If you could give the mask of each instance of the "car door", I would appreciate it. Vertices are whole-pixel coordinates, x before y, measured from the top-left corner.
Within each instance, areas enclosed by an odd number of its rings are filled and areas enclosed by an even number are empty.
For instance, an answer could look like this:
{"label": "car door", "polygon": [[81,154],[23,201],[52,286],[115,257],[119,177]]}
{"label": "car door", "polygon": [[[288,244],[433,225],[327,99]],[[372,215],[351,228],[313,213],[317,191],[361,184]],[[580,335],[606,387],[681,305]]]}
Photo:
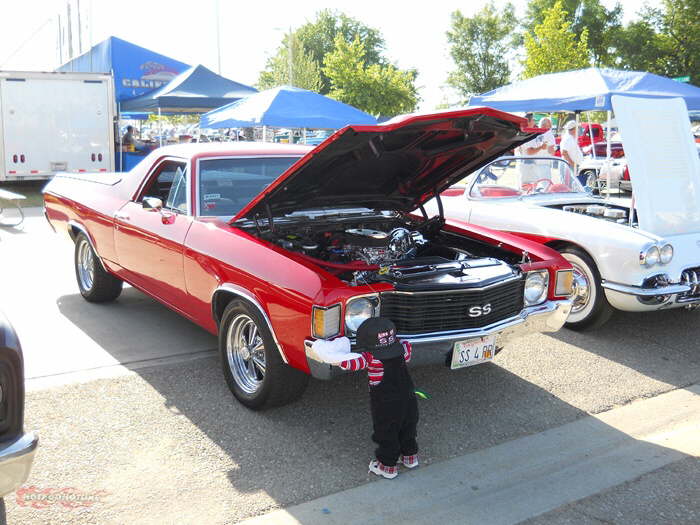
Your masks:
{"label": "car door", "polygon": [[[182,311],[187,296],[183,268],[184,241],[192,222],[189,173],[185,159],[166,158],[160,161],[153,169],[135,199],[124,205],[115,215],[115,246],[119,264],[123,267],[131,282],[162,301]],[[162,207],[152,205],[162,203]]]}

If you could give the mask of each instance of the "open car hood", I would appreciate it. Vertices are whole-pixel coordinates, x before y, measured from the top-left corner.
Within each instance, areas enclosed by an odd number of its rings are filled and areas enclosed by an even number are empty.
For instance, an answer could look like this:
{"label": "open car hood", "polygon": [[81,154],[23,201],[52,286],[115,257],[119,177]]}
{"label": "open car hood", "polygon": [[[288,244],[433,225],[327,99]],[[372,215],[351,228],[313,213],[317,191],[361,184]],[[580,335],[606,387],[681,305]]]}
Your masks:
{"label": "open car hood", "polygon": [[244,218],[276,216],[294,211],[323,207],[360,207],[408,212],[412,211],[440,192],[470,173],[537,135],[541,130],[524,128],[526,120],[511,114],[488,108],[480,107],[432,114],[403,116],[379,126],[348,126],[338,131],[294,164],[236,215],[231,222]]}
{"label": "open car hood", "polygon": [[639,228],[663,237],[689,233],[700,233],[700,162],[691,129],[686,104],[682,98],[662,99],[650,99],[613,95],[612,104],[623,139],[639,221]]}

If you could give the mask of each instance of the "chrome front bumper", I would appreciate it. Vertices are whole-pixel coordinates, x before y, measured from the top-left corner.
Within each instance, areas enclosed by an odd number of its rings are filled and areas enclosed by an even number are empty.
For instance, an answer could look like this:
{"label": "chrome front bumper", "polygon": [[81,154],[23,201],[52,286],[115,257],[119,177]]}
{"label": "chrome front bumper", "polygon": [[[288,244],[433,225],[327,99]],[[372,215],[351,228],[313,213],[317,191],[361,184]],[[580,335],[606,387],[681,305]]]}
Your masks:
{"label": "chrome front bumper", "polygon": [[[540,305],[524,308],[522,312],[517,316],[506,319],[478,329],[433,333],[421,335],[405,335],[397,334],[399,338],[410,342],[413,348],[411,365],[416,365],[445,362],[449,353],[456,342],[495,334],[497,347],[501,347],[515,339],[533,333],[558,331],[564,324],[571,310],[571,301],[565,299],[559,301],[548,301]],[[329,379],[343,372],[339,368],[321,362],[312,349],[313,340],[308,339],[304,341],[306,357],[312,376],[319,379]]]}
{"label": "chrome front bumper", "polygon": [[13,491],[23,484],[28,478],[31,468],[38,443],[38,437],[35,433],[31,432],[22,435],[13,442],[5,443],[0,443],[0,498]]}
{"label": "chrome front bumper", "polygon": [[604,281],[600,284],[604,287],[607,300],[616,309],[629,312],[646,312],[664,309],[681,308],[700,303],[700,296],[691,295],[691,296],[684,295],[692,291],[691,285],[680,283],[659,287],[647,288]]}

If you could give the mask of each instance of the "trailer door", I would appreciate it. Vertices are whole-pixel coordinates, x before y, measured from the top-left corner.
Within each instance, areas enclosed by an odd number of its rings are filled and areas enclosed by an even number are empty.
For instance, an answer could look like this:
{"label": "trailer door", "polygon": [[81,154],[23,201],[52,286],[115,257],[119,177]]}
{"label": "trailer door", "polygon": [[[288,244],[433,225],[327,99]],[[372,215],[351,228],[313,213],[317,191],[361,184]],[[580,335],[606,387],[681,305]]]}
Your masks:
{"label": "trailer door", "polygon": [[109,109],[109,88],[105,80],[91,80],[60,78],[39,78],[23,77],[19,74],[16,78],[4,78],[2,89],[3,94],[2,115],[4,126],[4,155],[8,178],[44,178],[60,171],[83,172],[111,171],[111,121]]}

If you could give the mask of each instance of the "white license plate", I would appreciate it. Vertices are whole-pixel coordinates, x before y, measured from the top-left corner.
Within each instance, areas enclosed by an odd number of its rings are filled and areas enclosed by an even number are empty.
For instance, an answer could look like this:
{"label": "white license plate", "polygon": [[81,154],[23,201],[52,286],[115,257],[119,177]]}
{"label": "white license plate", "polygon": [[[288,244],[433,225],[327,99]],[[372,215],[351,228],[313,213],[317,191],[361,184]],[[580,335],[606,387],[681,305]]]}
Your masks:
{"label": "white license plate", "polygon": [[453,349],[453,353],[451,365],[451,369],[458,369],[483,363],[492,360],[495,354],[496,344],[496,336],[486,336],[484,337],[455,342]]}

